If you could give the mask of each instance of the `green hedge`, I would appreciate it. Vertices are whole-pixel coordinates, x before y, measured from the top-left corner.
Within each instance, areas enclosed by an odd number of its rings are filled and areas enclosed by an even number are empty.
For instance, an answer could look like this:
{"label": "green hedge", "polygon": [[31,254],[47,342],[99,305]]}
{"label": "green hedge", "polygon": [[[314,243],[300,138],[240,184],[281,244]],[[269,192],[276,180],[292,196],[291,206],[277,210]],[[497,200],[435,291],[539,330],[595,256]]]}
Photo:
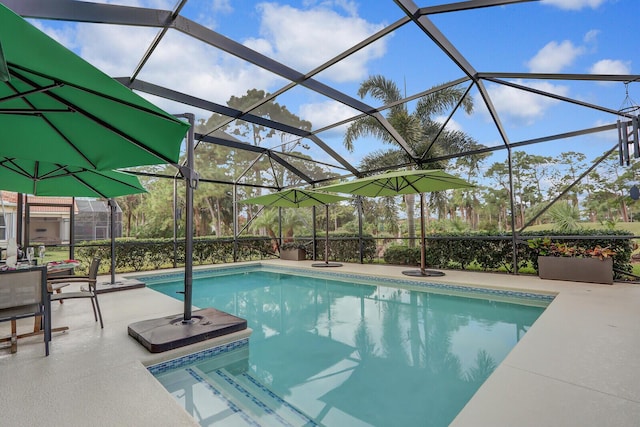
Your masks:
{"label": "green hedge", "polygon": [[410,248],[406,246],[394,245],[387,248],[384,253],[384,259],[385,263],[389,264],[402,265],[418,265],[420,262],[420,247]]}
{"label": "green hedge", "polygon": [[[174,267],[174,244],[172,239],[133,239],[117,238],[116,243],[116,271],[120,272],[153,270]],[[225,263],[233,262],[233,240],[228,238],[194,238],[193,245],[193,261],[194,265]],[[111,264],[111,257],[110,240],[102,240],[77,244],[75,250],[75,258],[81,261],[83,266],[88,266],[92,258],[97,256],[102,259],[100,274],[109,273]],[[277,257],[273,253],[270,240],[258,236],[238,239],[238,261],[245,261]],[[185,247],[184,242],[176,242],[176,266],[183,266],[185,262]]]}
{"label": "green hedge", "polygon": [[[482,233],[468,234],[429,235],[426,240],[426,265],[433,268],[462,269],[479,268],[485,271],[503,271],[512,272],[512,239],[510,235]],[[568,235],[548,230],[544,231],[522,233],[517,242],[518,269],[531,266],[537,272],[537,253],[527,245],[527,240],[540,237],[549,237],[556,241],[588,248],[598,245],[611,248],[617,253],[613,258],[615,270],[632,272],[630,261],[632,250],[631,236],[622,231],[598,230],[586,230]],[[120,272],[149,270],[173,267],[174,247],[172,239],[116,239],[116,271]],[[233,238],[194,238],[193,263],[198,265],[233,262]],[[271,239],[260,236],[248,236],[238,240],[237,261],[243,261],[276,258],[278,254],[274,253]],[[330,260],[346,262],[359,262],[359,240],[356,235],[345,233],[332,233],[330,237]],[[110,272],[110,241],[106,240],[76,245],[75,257],[88,266],[92,257],[99,256],[103,259],[99,273],[104,274]],[[384,261],[389,264],[420,265],[420,249],[401,246],[391,246],[385,250]],[[376,253],[376,239],[366,234],[363,238],[363,261],[373,263]],[[312,257],[312,236],[295,237],[294,242],[306,245],[308,260]],[[317,259],[324,259],[325,238],[317,236]],[[184,243],[178,242],[177,247],[177,266],[184,266]],[[616,273],[618,279],[624,275]]]}
{"label": "green hedge", "polygon": [[[172,239],[137,239],[117,238],[116,243],[116,271],[121,272],[151,270],[174,267],[174,244]],[[193,265],[201,265],[233,262],[234,240],[229,238],[198,237],[193,240]],[[278,258],[278,254],[274,252],[271,239],[260,236],[248,236],[237,240],[237,261],[245,261]],[[110,239],[77,244],[75,250],[75,258],[81,261],[83,266],[88,266],[92,258],[98,255],[102,260],[99,273],[104,274],[110,272],[111,260]],[[359,239],[352,234],[337,233],[331,235],[330,250],[331,258],[347,262],[359,262]],[[375,242],[371,236],[363,236],[364,259],[371,263],[375,254]],[[178,242],[176,266],[183,266],[185,262],[184,253],[184,242]],[[304,236],[294,239],[307,247],[307,257],[311,257],[312,253],[311,249],[312,239]],[[325,240],[318,236],[318,258],[323,260]],[[79,271],[86,273],[80,266]]]}
{"label": "green hedge", "polygon": [[[512,236],[505,234],[476,233],[471,235],[465,234],[430,235],[426,240],[425,262],[428,267],[466,270],[472,265],[486,271],[506,270],[508,272],[513,272]],[[517,256],[519,269],[530,266],[537,272],[537,252],[529,247],[527,240],[539,237],[549,236],[555,241],[586,248],[591,248],[597,245],[610,248],[617,253],[613,257],[614,269],[627,272],[632,272],[630,261],[633,245],[631,238],[625,231],[589,230],[564,234],[552,230],[521,233],[517,241]],[[394,264],[420,265],[420,249],[403,246],[391,246],[385,250],[384,259],[386,263]],[[616,278],[622,278],[622,274],[616,272]]]}
{"label": "green hedge", "polygon": [[[329,248],[329,258],[332,260],[346,262],[360,262],[360,245],[358,236],[351,233],[330,233]],[[372,235],[364,234],[362,239],[363,245],[363,261],[371,263],[376,255],[376,243]],[[301,236],[294,238],[293,243],[305,245],[307,259],[311,259],[313,253],[312,249],[313,240],[311,236]],[[320,260],[324,259],[326,240],[326,235],[318,235],[316,238],[317,246],[316,251],[316,258]]]}

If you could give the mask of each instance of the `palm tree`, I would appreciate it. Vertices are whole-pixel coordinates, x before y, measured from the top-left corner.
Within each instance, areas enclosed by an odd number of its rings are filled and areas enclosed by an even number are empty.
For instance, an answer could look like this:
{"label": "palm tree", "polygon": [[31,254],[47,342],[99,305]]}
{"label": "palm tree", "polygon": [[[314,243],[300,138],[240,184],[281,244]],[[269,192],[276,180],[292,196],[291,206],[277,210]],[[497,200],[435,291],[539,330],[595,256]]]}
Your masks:
{"label": "palm tree", "polygon": [[[464,95],[464,90],[458,87],[447,87],[419,98],[414,112],[409,112],[405,103],[399,103],[388,109],[386,119],[395,129],[416,154],[418,158],[413,158],[403,150],[397,148],[372,152],[363,158],[360,169],[371,170],[411,163],[419,166],[426,160],[442,154],[457,153],[470,144],[476,143],[464,133],[457,131],[446,131],[439,133],[441,126],[433,120],[433,116],[444,113],[456,105]],[[384,129],[378,120],[371,116],[365,116],[354,121],[347,129],[343,142],[348,150],[353,151],[355,140],[361,137],[370,136],[377,138],[386,143],[395,145],[397,141]],[[400,88],[392,81],[380,75],[375,75],[362,82],[357,94],[362,98],[370,96],[381,101],[386,105],[394,104],[403,98]],[[409,235],[409,246],[414,246],[415,231],[414,208],[416,195],[404,195],[405,200]],[[471,98],[465,97],[461,105],[467,113],[471,113],[474,107]],[[438,197],[432,193],[432,197]]]}
{"label": "palm tree", "polygon": [[[280,243],[276,231],[278,230],[280,222],[279,216],[279,212],[277,208],[266,208],[253,220],[252,225],[253,229],[264,229],[268,235],[272,240],[273,247],[275,251],[280,251]],[[308,225],[308,220],[302,210],[298,209],[285,209],[282,216],[282,221],[283,237],[285,241],[292,241],[296,230],[301,229]]]}
{"label": "palm tree", "polygon": [[573,205],[568,201],[562,201],[555,204],[549,208],[548,213],[554,224],[554,229],[564,232],[579,230],[581,226],[579,222],[580,218],[580,213],[578,207]]}

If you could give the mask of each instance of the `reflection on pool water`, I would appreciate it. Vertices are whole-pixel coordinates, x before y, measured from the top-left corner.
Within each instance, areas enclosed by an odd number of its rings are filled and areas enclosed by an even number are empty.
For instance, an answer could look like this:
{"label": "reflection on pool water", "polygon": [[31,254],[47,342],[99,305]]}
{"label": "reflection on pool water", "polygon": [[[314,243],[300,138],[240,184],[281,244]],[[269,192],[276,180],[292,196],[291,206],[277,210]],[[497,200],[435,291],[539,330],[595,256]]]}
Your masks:
{"label": "reflection on pool water", "polygon": [[[475,392],[539,316],[550,301],[550,297],[498,292],[477,291],[461,297],[459,287],[451,287],[449,296],[447,286],[439,285],[421,290],[393,287],[387,284],[406,285],[386,279],[384,284],[363,284],[354,276],[336,274],[332,278],[281,273],[264,268],[227,270],[222,274],[193,278],[193,304],[201,308],[213,307],[247,319],[249,327],[253,329],[248,348],[241,346],[223,356],[176,370],[155,373],[157,377],[203,426],[224,421],[224,413],[233,414],[239,425],[416,426],[447,426]],[[156,283],[150,278],[144,279],[152,289],[176,297],[183,286],[182,278],[165,278]],[[246,401],[244,410],[230,394],[235,394]],[[252,417],[251,412],[260,412],[263,416]],[[250,409],[257,399],[257,409]]]}

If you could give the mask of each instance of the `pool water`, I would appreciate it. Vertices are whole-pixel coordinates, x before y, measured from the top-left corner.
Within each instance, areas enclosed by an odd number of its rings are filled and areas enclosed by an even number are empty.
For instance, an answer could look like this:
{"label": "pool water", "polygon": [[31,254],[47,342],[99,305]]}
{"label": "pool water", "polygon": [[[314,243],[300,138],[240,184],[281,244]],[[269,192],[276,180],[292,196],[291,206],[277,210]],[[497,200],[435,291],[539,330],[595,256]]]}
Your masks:
{"label": "pool water", "polygon": [[[281,403],[308,417],[298,425],[357,426],[447,426],[543,311],[549,300],[534,300],[526,305],[509,302],[499,294],[456,296],[448,295],[440,288],[434,292],[371,284],[351,283],[353,279],[310,277],[259,269],[209,277],[193,277],[193,304],[200,308],[213,307],[247,319],[248,325],[253,331],[249,341],[248,360],[236,362],[221,374],[217,366],[202,364],[187,372],[196,378],[200,375],[222,375],[217,380],[237,384],[226,377],[234,376],[243,384],[255,383],[281,399]],[[156,284],[146,278],[148,287],[179,299],[184,284],[181,278]],[[205,425],[220,418],[204,419],[191,411]],[[296,424],[280,418],[276,424],[292,425]]]}

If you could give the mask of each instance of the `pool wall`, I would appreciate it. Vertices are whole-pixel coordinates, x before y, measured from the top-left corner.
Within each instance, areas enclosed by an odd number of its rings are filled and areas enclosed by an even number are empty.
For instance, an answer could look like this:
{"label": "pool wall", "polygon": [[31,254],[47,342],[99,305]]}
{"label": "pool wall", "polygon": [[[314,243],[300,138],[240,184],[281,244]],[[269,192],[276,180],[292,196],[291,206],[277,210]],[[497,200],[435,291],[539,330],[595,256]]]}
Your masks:
{"label": "pool wall", "polygon": [[228,353],[246,350],[248,353],[249,345],[249,337],[219,345],[196,352],[158,363],[147,366],[147,368],[154,376],[171,370],[181,368],[188,365],[208,360],[215,357],[215,358],[229,354]]}
{"label": "pool wall", "polygon": [[[400,279],[381,276],[371,276],[364,274],[360,274],[302,268],[267,265],[260,263],[253,263],[248,265],[234,266],[209,267],[205,269],[193,270],[193,280],[224,274],[233,274],[254,271],[258,268],[267,271],[282,273],[289,273],[313,277],[328,278],[356,283],[367,284],[371,282],[381,285],[406,288],[422,289],[426,291],[454,295],[463,294],[467,297],[509,301],[527,305],[540,305],[545,306],[552,302],[557,293],[546,293],[541,291],[529,292],[519,290],[501,289],[463,285],[428,282],[421,280]],[[134,276],[136,279],[145,282],[154,282],[149,285],[171,281],[184,276],[180,273],[169,273],[163,274]]]}

